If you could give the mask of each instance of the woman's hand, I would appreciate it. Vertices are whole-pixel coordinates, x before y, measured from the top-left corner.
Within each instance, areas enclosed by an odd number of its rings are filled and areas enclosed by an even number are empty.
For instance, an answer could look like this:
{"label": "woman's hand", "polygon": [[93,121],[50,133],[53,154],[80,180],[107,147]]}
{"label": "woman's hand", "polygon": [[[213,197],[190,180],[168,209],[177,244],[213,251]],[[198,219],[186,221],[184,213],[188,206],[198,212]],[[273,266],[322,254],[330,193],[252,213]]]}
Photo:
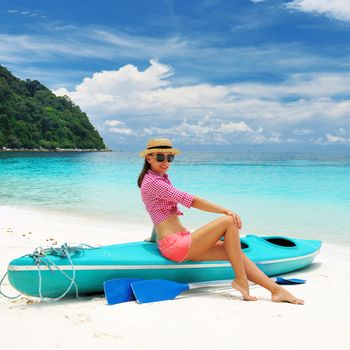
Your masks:
{"label": "woman's hand", "polygon": [[233,219],[233,221],[236,225],[238,229],[241,229],[242,228],[242,224],[241,219],[239,215],[229,210],[228,209],[225,213],[225,215],[231,216]]}

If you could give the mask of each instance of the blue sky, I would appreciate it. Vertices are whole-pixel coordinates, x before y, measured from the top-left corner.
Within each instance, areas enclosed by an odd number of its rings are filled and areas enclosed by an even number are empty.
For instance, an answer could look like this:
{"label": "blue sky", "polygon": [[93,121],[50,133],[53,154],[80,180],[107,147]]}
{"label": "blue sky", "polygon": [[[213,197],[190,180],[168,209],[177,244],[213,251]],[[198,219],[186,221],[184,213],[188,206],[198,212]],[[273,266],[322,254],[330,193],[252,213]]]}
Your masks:
{"label": "blue sky", "polygon": [[344,0],[245,0],[225,1],[221,0],[85,1],[6,0],[0,2],[0,63],[22,79],[38,79],[58,95],[67,95],[85,111],[108,145],[115,149],[138,147],[149,138],[161,136],[170,137],[177,144],[199,149],[213,145],[217,148],[233,148],[238,144],[279,147],[313,145],[317,147],[328,145],[349,146],[350,140],[350,1]]}

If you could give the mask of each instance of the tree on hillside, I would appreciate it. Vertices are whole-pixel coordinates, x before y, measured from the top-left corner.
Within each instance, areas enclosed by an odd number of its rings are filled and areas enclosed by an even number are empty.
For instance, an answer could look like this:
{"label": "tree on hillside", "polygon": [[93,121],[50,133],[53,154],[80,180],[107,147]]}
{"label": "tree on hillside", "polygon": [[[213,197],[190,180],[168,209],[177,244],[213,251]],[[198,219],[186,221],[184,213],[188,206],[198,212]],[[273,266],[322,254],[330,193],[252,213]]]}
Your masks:
{"label": "tree on hillside", "polygon": [[57,97],[46,87],[36,80],[29,80],[23,81],[15,77],[4,67],[0,66],[0,147],[13,148],[26,148],[30,149],[37,148],[53,149],[58,148],[66,149],[70,148],[89,149],[105,149],[106,147],[100,135],[90,122],[86,114],[66,96],[64,97]]}

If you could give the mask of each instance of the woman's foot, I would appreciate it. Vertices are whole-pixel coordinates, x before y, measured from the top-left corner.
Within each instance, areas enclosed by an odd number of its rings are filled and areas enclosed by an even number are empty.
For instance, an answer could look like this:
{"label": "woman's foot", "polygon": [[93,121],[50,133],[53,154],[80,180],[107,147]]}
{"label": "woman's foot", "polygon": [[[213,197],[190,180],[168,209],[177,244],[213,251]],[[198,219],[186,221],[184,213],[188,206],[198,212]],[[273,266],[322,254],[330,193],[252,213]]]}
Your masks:
{"label": "woman's foot", "polygon": [[242,295],[245,301],[255,301],[258,299],[255,297],[250,295],[248,281],[244,279],[235,278],[232,282],[231,284],[233,288],[239,291]]}
{"label": "woman's foot", "polygon": [[302,305],[304,304],[304,300],[296,298],[289,292],[285,289],[279,286],[271,293],[272,297],[273,298],[271,298],[273,302],[289,302],[289,303]]}

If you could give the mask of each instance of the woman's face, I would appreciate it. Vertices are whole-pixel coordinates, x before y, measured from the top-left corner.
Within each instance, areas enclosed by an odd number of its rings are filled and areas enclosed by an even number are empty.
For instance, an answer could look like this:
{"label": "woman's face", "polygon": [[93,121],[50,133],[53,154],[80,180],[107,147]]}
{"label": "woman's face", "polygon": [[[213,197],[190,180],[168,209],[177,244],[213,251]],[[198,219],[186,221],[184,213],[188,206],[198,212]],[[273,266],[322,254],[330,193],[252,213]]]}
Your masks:
{"label": "woman's face", "polygon": [[165,174],[170,166],[171,162],[174,158],[173,154],[169,152],[157,152],[157,153],[146,155],[146,159],[149,163],[152,171],[153,171],[161,175]]}

